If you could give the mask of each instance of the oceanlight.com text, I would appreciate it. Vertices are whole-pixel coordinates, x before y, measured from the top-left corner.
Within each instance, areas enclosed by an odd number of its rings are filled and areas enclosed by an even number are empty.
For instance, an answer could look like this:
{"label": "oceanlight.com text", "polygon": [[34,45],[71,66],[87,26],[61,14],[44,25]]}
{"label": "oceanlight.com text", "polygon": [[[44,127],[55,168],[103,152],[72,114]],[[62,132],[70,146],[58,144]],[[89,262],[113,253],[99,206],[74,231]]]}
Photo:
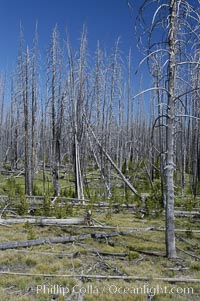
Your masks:
{"label": "oceanlight.com text", "polygon": [[59,285],[60,284],[50,285],[43,284],[41,285],[37,285],[36,290],[36,294],[45,294],[50,295],[55,294],[65,296],[72,294],[93,295],[122,295],[122,296],[129,295],[147,295],[152,296],[164,294],[185,295],[190,295],[194,294],[194,289],[191,287],[179,287],[175,286],[173,287],[156,285],[156,286],[145,285],[141,286],[118,286],[114,284],[106,285],[99,287],[100,286],[90,284],[86,285],[82,285],[78,284],[71,287]]}

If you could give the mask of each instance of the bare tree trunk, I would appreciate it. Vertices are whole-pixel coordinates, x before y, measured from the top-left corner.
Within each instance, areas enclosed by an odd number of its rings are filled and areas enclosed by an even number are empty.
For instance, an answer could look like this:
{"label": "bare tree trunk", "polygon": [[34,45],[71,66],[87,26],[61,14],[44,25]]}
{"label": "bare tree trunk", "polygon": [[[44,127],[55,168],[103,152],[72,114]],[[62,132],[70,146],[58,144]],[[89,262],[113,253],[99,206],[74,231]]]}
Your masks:
{"label": "bare tree trunk", "polygon": [[58,40],[58,34],[57,27],[55,27],[53,31],[52,44],[52,56],[51,77],[51,116],[52,126],[51,124],[52,130],[52,171],[53,175],[54,191],[55,196],[59,196],[60,194],[59,172],[59,150],[57,144],[57,132],[58,120],[57,120],[59,117],[57,111],[57,101],[58,95],[56,94],[57,90],[57,81],[58,77],[57,73],[59,49]]}
{"label": "bare tree trunk", "polygon": [[37,95],[36,86],[36,74],[37,54],[37,25],[34,39],[34,47],[32,61],[32,73],[31,92],[31,167],[32,187],[33,190],[33,181],[35,172],[36,154],[35,141],[36,113],[36,93]]}
{"label": "bare tree trunk", "polygon": [[84,201],[84,197],[83,188],[82,179],[80,163],[80,151],[79,144],[77,138],[77,134],[75,131],[74,140],[74,146],[75,158],[74,162],[75,166],[75,177],[76,193],[76,197],[79,199],[83,199]]}
{"label": "bare tree trunk", "polygon": [[31,174],[32,176],[31,169],[31,163],[30,144],[30,140],[29,126],[30,128],[29,115],[29,60],[30,60],[28,48],[27,47],[26,58],[25,77],[25,91],[23,92],[24,98],[24,119],[25,139],[25,191],[28,196],[32,195],[32,179]]}
{"label": "bare tree trunk", "polygon": [[169,16],[170,20],[169,41],[168,39],[169,49],[169,59],[168,92],[168,100],[167,117],[166,140],[166,164],[165,168],[166,188],[166,252],[168,258],[176,258],[175,234],[174,227],[174,165],[174,139],[175,117],[175,102],[174,98],[175,88],[175,44],[176,40],[175,35],[175,29],[176,7],[176,0],[170,0],[170,14]]}
{"label": "bare tree trunk", "polygon": [[75,189],[77,198],[84,200],[83,184],[81,168],[80,159],[80,143],[82,134],[82,130],[83,124],[81,124],[82,113],[83,105],[83,91],[84,83],[83,85],[84,80],[83,75],[84,77],[84,62],[85,58],[86,36],[85,29],[82,35],[80,51],[80,59],[78,73],[78,93],[76,96],[75,89],[75,78],[74,61],[72,53],[71,46],[69,40],[67,44],[69,61],[70,69],[70,96],[72,100],[72,122],[73,128],[74,158],[75,183]]}
{"label": "bare tree trunk", "polygon": [[[126,136],[127,142],[130,140],[130,127],[131,103],[131,49],[129,50],[128,61],[128,75],[127,92],[127,109],[126,132]],[[129,169],[129,163],[131,154],[131,146],[129,143],[126,143],[125,153],[126,159],[125,157],[126,171],[130,170]]]}

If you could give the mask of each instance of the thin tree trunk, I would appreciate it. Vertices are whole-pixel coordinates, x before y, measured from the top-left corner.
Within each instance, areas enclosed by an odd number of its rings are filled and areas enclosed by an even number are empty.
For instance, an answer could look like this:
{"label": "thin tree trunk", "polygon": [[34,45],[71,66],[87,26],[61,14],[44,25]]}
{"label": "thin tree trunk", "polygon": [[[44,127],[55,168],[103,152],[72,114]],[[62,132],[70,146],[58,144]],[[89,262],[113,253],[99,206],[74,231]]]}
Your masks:
{"label": "thin tree trunk", "polygon": [[174,227],[174,138],[175,116],[175,102],[174,97],[175,89],[174,85],[175,85],[175,32],[176,3],[175,0],[170,0],[170,21],[169,38],[168,42],[169,46],[169,72],[168,79],[169,83],[168,92],[168,102],[167,117],[166,140],[166,164],[165,168],[166,176],[165,175],[166,181],[166,252],[168,258],[176,258],[175,234]]}
{"label": "thin tree trunk", "polygon": [[27,48],[26,57],[25,77],[25,82],[24,101],[24,119],[25,139],[25,191],[28,196],[32,195],[32,190],[31,163],[30,144],[29,125],[30,127],[29,118],[29,52]]}

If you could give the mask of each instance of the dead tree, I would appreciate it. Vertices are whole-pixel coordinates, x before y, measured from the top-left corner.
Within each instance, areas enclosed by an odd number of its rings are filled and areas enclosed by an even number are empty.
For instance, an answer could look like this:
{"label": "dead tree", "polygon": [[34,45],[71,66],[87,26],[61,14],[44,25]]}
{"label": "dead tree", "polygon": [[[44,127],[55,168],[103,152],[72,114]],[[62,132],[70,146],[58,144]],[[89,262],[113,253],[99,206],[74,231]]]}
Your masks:
{"label": "dead tree", "polygon": [[36,23],[36,27],[34,39],[33,53],[31,59],[31,167],[32,185],[33,185],[35,170],[36,172],[37,159],[36,136],[37,118],[36,114],[38,113],[37,110],[37,98],[38,94],[37,87],[37,45],[38,41],[37,30],[37,25]]}
{"label": "dead tree", "polygon": [[[82,137],[83,131],[82,115],[84,103],[84,74],[85,62],[86,40],[86,33],[84,28],[82,36],[79,56],[79,63],[76,67],[70,43],[69,38],[67,44],[69,67],[69,97],[71,98],[72,108],[72,129],[73,133],[74,153],[74,159],[75,181],[75,189],[77,198],[84,200],[83,182],[81,166],[80,153],[80,145]],[[76,88],[76,82],[75,84],[76,76],[76,70],[78,75],[77,81],[79,86]]]}
{"label": "dead tree", "polygon": [[[162,68],[163,78],[165,75],[166,83],[164,86],[160,85],[146,90],[139,94],[140,95],[146,92],[161,90],[165,95],[163,106],[165,106],[165,110],[163,115],[158,117],[165,121],[166,130],[165,145],[164,181],[164,188],[166,196],[166,251],[168,258],[172,258],[176,257],[174,224],[174,173],[176,166],[175,156],[176,148],[175,125],[178,118],[186,117],[177,113],[177,102],[183,103],[183,98],[186,95],[191,95],[194,89],[191,84],[189,77],[185,80],[185,74],[188,74],[189,66],[198,67],[197,62],[194,61],[190,53],[194,52],[193,46],[195,42],[198,44],[199,16],[198,11],[191,6],[189,2],[180,0],[180,1],[173,0],[167,1],[162,0],[155,8],[149,27],[144,33],[143,38],[148,35],[146,47],[147,54],[140,64],[141,66],[145,61],[149,61],[157,54],[162,54],[163,58]],[[140,9],[137,21],[142,22],[141,16],[147,13],[147,7],[155,1],[148,1],[144,2]],[[183,92],[179,90],[180,81],[185,81],[185,88]],[[156,41],[154,35],[156,28],[162,32],[162,36],[156,36]],[[185,53],[185,42],[187,38],[187,50]],[[142,36],[140,31],[140,37]],[[187,117],[192,118],[192,116]]]}
{"label": "dead tree", "polygon": [[59,67],[60,59],[59,61],[60,52],[58,32],[57,26],[53,29],[52,38],[48,59],[48,78],[49,94],[49,98],[51,129],[51,153],[52,157],[51,160],[52,172],[54,188],[54,192],[55,196],[59,196],[60,194],[59,172],[60,158],[59,153],[60,155],[60,143],[58,135],[59,128],[58,130],[59,120],[60,116],[59,115],[58,105],[59,93],[58,89],[60,77],[59,74],[60,69]]}
{"label": "dead tree", "polygon": [[23,105],[23,117],[24,139],[24,158],[25,180],[25,192],[28,196],[32,194],[32,186],[31,163],[31,155],[30,150],[31,152],[30,143],[31,145],[30,128],[31,124],[30,123],[30,96],[29,92],[30,86],[29,88],[30,82],[30,55],[28,45],[26,51],[24,54],[23,45],[23,34],[22,27],[20,27],[20,38],[19,59],[18,64],[19,72],[18,76],[19,80],[19,91],[21,99],[21,101]]}
{"label": "dead tree", "polygon": [[168,42],[169,50],[168,83],[168,99],[167,103],[166,136],[166,162],[165,169],[166,177],[165,175],[166,185],[166,210],[165,208],[166,216],[165,218],[166,222],[166,250],[168,258],[175,258],[176,256],[175,238],[174,223],[174,160],[174,151],[175,135],[174,131],[175,127],[175,73],[176,51],[176,6],[177,4],[175,0],[170,0],[169,23],[169,35]]}

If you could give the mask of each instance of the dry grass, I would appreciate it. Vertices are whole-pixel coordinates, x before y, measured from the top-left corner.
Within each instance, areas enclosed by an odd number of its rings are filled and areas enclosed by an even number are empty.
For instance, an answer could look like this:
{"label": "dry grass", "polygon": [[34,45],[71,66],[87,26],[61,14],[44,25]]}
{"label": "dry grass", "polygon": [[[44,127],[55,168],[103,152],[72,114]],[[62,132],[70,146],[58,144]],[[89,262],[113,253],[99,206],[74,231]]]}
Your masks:
{"label": "dry grass", "polygon": [[[165,253],[165,243],[164,232],[160,231],[149,231],[147,232],[134,232],[126,236],[120,236],[107,239],[98,240],[88,239],[84,241],[71,244],[43,245],[35,247],[18,250],[18,253],[14,250],[0,251],[0,271],[25,272],[36,274],[55,274],[59,275],[63,274],[78,275],[84,274],[105,275],[128,275],[146,277],[150,279],[148,283],[149,287],[155,287],[159,284],[160,287],[165,287],[169,290],[174,287],[178,288],[193,287],[194,294],[185,295],[171,294],[156,294],[153,299],[154,301],[159,300],[166,301],[170,300],[189,301],[196,301],[200,299],[200,294],[199,285],[192,284],[177,283],[171,284],[153,281],[153,277],[192,278],[199,278],[200,274],[200,262],[189,256],[183,253],[178,252],[179,259],[170,262],[167,258],[147,255],[134,251],[130,251],[130,247],[144,251]],[[147,301],[147,293],[133,294],[134,288],[143,288],[147,283],[140,281],[106,280],[99,280],[85,279],[44,277],[36,276],[29,277],[21,276],[0,275],[0,301],[21,300],[33,301],[38,300],[51,300],[52,293],[41,293],[37,294],[36,290],[38,285],[46,285],[49,289],[55,285],[69,288],[70,292],[63,297],[60,293],[57,300],[68,300],[74,286],[78,284],[86,289],[90,286],[84,297],[84,301],[121,301],[125,300],[138,301]],[[95,229],[83,229],[76,227],[26,227],[22,225],[18,225],[9,228],[0,226],[0,241],[22,240],[27,239],[32,235],[36,238],[41,237],[50,237],[62,235],[68,235],[84,233],[92,233]],[[98,212],[94,214],[95,219],[108,225],[122,227],[139,228],[151,226],[160,227],[164,227],[164,218],[140,220],[133,215],[125,212],[117,214],[107,214]],[[196,228],[200,227],[197,223],[190,225],[188,219],[177,219],[176,224],[177,228],[185,227]],[[126,253],[127,257],[102,256],[97,253],[93,254],[89,251],[94,251]],[[188,234],[181,233],[181,235],[191,243],[198,245],[200,234]],[[199,255],[199,248],[194,249],[185,243],[177,240],[177,245],[181,248]],[[127,293],[117,292],[113,293],[114,287],[126,289]],[[179,270],[170,270],[173,268],[181,269]],[[77,300],[75,296],[73,300]]]}

